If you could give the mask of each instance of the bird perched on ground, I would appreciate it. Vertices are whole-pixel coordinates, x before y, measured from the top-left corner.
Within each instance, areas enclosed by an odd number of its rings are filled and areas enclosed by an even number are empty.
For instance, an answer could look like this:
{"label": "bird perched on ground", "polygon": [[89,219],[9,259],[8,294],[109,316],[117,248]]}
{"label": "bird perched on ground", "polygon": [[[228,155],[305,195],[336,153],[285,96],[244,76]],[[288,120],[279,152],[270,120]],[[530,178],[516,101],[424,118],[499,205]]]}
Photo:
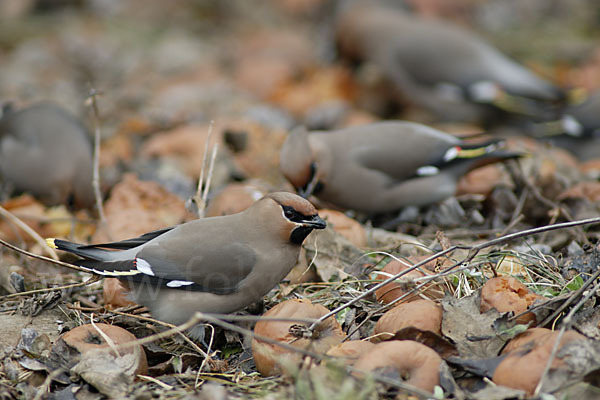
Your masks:
{"label": "bird perched on ground", "polygon": [[92,149],[86,129],[75,117],[57,105],[46,103],[41,103],[14,112],[6,107],[0,119],[0,178],[18,192],[28,192],[49,205],[65,204],[72,198],[75,206],[86,207],[93,205],[94,200],[92,182]]}
{"label": "bird perched on ground", "polygon": [[404,101],[427,109],[442,119],[448,120],[469,121],[485,119],[494,108],[547,120],[554,117],[553,107],[548,105],[562,101],[564,95],[560,89],[509,58],[474,34],[449,23],[429,18],[424,18],[404,12],[396,7],[386,6],[375,1],[367,2],[347,0],[339,7],[335,25],[336,40],[342,54],[352,59],[365,61],[375,66]]}
{"label": "bird perched on ground", "polygon": [[172,227],[148,233],[136,238],[112,243],[84,245],[56,239],[47,239],[48,245],[83,257],[76,264],[95,274],[119,278],[129,286],[131,297],[139,304],[147,306],[154,317],[169,323],[180,324],[186,321],[196,312],[227,313],[239,310],[259,300],[280,281],[285,277],[297,261],[302,242],[315,229],[323,229],[326,225],[310,202],[292,193],[278,192],[266,195],[243,212],[233,215],[200,219]]}
{"label": "bird perched on ground", "polygon": [[584,101],[570,106],[566,108],[562,117],[560,120],[539,124],[534,128],[534,135],[539,138],[549,141],[557,146],[565,148],[575,155],[581,161],[585,161],[600,158],[600,90],[586,97]]}
{"label": "bird perched on ground", "polygon": [[521,153],[507,152],[502,149],[503,142],[497,140],[476,144],[467,144],[453,136],[421,124],[401,121],[389,121],[351,127],[331,132],[308,132],[303,128],[292,130],[282,148],[280,156],[280,168],[289,181],[305,195],[313,194],[319,198],[339,207],[370,213],[383,213],[397,210],[406,206],[421,206],[437,202],[453,195],[459,178],[470,170],[479,166],[511,158],[520,157]]}

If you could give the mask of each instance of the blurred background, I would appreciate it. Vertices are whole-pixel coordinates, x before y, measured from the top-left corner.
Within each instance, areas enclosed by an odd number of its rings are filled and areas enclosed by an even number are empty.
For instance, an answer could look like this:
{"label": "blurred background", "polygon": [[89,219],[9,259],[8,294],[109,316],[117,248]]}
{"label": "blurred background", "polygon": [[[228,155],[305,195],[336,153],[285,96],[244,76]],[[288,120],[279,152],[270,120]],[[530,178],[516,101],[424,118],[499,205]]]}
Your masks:
{"label": "blurred background", "polygon": [[[290,188],[278,171],[278,152],[288,130],[300,124],[315,129],[332,129],[390,118],[423,122],[459,136],[486,131],[509,136],[527,136],[526,149],[553,148],[559,141],[532,139],[539,119],[511,124],[508,117],[462,119],[442,118],[419,104],[412,104],[409,91],[398,101],[398,88],[388,83],[377,58],[364,49],[358,57],[349,56],[337,45],[349,34],[336,24],[341,11],[353,7],[354,1],[301,0],[240,1],[186,1],[126,0],[3,0],[0,5],[0,100],[18,110],[42,101],[53,101],[83,121],[90,134],[95,130],[88,98],[91,88],[102,93],[97,97],[102,146],[100,165],[104,198],[123,179],[122,174],[133,170],[139,179],[156,181],[183,200],[195,192],[210,121],[215,121],[213,142],[221,142],[213,179],[213,188],[217,189],[234,180],[261,179],[267,188]],[[385,5],[421,18],[432,18],[466,29],[469,34],[488,43],[537,75],[569,94],[575,89],[584,89],[583,100],[600,85],[600,10],[593,0],[454,0],[408,0]],[[553,199],[582,178],[577,166],[593,157],[566,151],[567,163],[546,167],[545,176],[566,168],[568,177],[551,181]],[[582,172],[595,181],[598,175],[597,163]],[[542,121],[560,120],[566,104]],[[386,52],[387,39],[369,45]],[[553,154],[540,164],[557,163],[559,158]],[[182,219],[179,215],[161,222],[174,223]],[[383,2],[358,2],[379,8]],[[430,64],[444,65],[446,61],[434,59]]]}

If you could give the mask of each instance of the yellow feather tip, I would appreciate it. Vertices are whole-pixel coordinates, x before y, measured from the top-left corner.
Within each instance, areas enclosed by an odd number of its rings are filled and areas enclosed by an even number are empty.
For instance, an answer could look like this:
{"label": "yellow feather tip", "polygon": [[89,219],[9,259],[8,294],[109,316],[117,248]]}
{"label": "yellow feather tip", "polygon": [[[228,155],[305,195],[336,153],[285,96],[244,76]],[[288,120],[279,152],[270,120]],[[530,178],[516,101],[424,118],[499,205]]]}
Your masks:
{"label": "yellow feather tip", "polygon": [[46,240],[46,244],[51,248],[55,249],[59,248],[55,245],[54,241],[56,240],[53,238],[47,238]]}
{"label": "yellow feather tip", "polygon": [[473,158],[481,156],[485,154],[486,154],[486,150],[485,146],[480,148],[470,149],[460,149],[457,155],[461,158]]}

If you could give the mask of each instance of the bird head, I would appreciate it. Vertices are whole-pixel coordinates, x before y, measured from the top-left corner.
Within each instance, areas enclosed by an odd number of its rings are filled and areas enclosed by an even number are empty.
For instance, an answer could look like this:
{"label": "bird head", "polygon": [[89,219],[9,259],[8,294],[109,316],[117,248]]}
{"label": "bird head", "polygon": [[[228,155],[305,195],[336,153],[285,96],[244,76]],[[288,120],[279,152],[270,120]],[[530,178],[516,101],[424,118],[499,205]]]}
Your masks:
{"label": "bird head", "polygon": [[309,201],[295,194],[286,192],[277,192],[266,195],[263,199],[270,200],[269,207],[274,204],[278,209],[279,214],[278,218],[281,226],[280,234],[285,236],[287,240],[295,244],[301,244],[310,233],[315,229],[324,229],[326,226],[326,222],[320,218],[316,209]]}

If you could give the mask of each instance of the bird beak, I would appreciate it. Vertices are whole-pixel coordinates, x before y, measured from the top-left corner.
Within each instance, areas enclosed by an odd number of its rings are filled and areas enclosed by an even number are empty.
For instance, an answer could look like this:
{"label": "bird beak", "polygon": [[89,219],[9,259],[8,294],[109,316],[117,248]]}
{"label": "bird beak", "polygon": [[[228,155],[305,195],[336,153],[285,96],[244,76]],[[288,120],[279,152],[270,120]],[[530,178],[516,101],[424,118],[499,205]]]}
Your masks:
{"label": "bird beak", "polygon": [[309,227],[313,229],[325,229],[326,227],[326,222],[316,214],[308,219],[301,221],[301,224],[304,226]]}

